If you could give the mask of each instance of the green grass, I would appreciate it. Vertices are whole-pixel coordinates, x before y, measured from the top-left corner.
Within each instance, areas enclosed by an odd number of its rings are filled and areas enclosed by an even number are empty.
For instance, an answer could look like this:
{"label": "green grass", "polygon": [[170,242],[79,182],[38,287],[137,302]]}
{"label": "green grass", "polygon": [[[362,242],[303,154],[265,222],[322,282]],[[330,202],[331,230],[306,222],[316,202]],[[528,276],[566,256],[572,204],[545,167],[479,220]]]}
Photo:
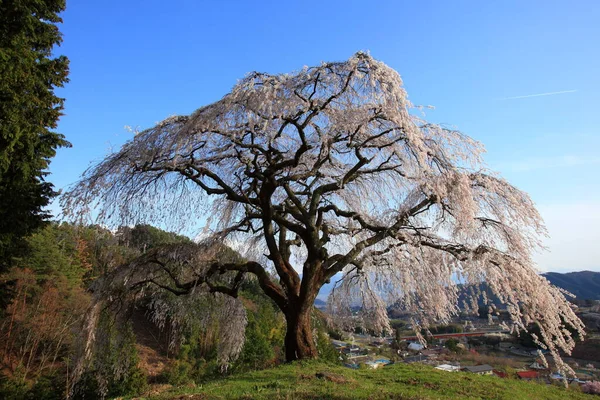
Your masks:
{"label": "green grass", "polygon": [[[439,371],[427,366],[399,364],[376,370],[353,370],[338,366],[314,362],[304,362],[280,366],[272,369],[236,375],[194,387],[174,388],[159,395],[143,398],[167,400],[268,399],[294,399],[307,400],[326,399],[339,400],[362,399],[396,399],[400,400],[449,399],[499,399],[513,400],[526,399],[547,400],[583,399],[592,400],[594,396],[586,395],[573,388],[565,388],[490,376],[478,376],[461,372],[452,373]],[[335,383],[315,376],[317,372],[326,372],[343,376],[344,382]]]}

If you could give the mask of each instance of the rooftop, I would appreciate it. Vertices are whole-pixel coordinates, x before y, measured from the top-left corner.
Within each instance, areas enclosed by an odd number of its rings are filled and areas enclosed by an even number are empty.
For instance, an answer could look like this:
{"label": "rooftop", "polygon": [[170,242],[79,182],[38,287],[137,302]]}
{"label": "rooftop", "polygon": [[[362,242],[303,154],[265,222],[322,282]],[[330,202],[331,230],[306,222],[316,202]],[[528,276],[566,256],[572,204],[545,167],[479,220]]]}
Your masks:
{"label": "rooftop", "polygon": [[470,366],[466,366],[462,369],[469,372],[476,373],[486,372],[493,371],[493,367],[489,365],[485,364],[483,365]]}
{"label": "rooftop", "polygon": [[528,371],[518,371],[517,374],[521,379],[534,379],[538,377],[538,372],[530,370]]}
{"label": "rooftop", "polygon": [[437,366],[436,365],[436,369],[445,371],[452,372],[460,370],[460,366],[458,366],[447,364],[442,364]]}

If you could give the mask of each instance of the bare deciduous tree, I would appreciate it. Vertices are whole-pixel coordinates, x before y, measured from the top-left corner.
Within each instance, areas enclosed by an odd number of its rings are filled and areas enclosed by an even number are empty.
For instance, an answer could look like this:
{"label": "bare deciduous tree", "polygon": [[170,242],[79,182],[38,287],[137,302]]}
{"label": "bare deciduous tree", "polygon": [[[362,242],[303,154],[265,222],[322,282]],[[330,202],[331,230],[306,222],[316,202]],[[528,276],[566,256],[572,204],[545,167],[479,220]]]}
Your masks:
{"label": "bare deciduous tree", "polygon": [[[541,341],[556,357],[559,349],[569,352],[575,344],[565,324],[581,332],[583,326],[559,291],[536,272],[532,256],[546,230],[530,197],[484,167],[481,157],[483,145],[462,134],[416,117],[397,72],[362,52],[345,61],[328,63],[283,75],[250,73],[220,100],[189,115],[172,117],[143,132],[89,171],[63,198],[63,205],[72,215],[95,214],[103,223],[166,222],[201,222],[211,238],[246,245],[248,262],[213,264],[187,283],[174,278],[172,288],[185,293],[198,285],[208,285],[212,291],[235,296],[243,274],[254,274],[266,294],[277,304],[287,319],[286,356],[288,360],[317,357],[309,315],[320,288],[331,279],[338,280],[329,305],[334,313],[341,314],[359,300],[364,318],[377,330],[390,328],[385,305],[398,300],[413,312],[417,331],[433,322],[448,321],[458,310],[458,283],[477,284],[485,281],[500,300],[507,304],[515,327],[523,329],[535,321],[541,328]],[[217,284],[213,279],[231,270],[236,274],[227,285]]]}

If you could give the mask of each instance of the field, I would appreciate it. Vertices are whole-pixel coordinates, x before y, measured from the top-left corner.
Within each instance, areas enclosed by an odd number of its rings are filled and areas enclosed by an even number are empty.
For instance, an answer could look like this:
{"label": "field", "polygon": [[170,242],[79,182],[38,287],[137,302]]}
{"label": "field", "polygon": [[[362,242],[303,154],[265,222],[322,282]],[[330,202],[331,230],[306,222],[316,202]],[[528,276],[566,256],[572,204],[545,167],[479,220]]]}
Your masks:
{"label": "field", "polygon": [[577,387],[565,388],[490,376],[481,376],[460,372],[453,373],[437,371],[430,366],[398,364],[376,370],[353,370],[342,367],[315,362],[305,362],[286,365],[271,369],[238,375],[194,387],[176,388],[141,398],[159,400],[266,399],[326,399],[339,400],[362,399],[399,399],[406,400],[447,399],[483,399],[496,400],[545,399],[549,400],[582,399],[590,400],[596,397],[581,393]]}

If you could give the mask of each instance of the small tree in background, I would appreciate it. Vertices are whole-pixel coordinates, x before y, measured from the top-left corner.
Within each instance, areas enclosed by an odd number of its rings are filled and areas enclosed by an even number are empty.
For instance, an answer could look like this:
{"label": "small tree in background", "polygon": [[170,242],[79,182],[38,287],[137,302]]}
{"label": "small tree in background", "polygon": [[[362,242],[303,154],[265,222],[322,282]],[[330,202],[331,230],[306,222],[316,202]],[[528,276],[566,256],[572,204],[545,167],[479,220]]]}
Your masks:
{"label": "small tree in background", "polygon": [[[245,259],[226,263],[206,252],[182,246],[154,250],[110,279],[113,285],[129,290],[159,286],[179,295],[203,292],[235,297],[246,274],[254,275],[263,291],[279,306],[287,321],[285,348],[287,361],[318,357],[310,319],[314,301],[322,285],[335,278],[336,284],[329,298],[331,313],[353,326],[359,322],[375,331],[391,331],[386,306],[398,300],[413,316],[412,324],[417,334],[432,323],[447,323],[458,311],[458,282],[475,285],[485,281],[500,300],[507,304],[514,326],[524,330],[534,320],[541,328],[541,340],[559,361],[558,350],[571,351],[575,342],[563,327],[566,323],[580,331],[584,328],[558,289],[537,274],[531,256],[546,230],[529,196],[482,166],[482,145],[460,133],[415,117],[398,73],[365,53],[358,53],[347,61],[327,63],[287,75],[249,74],[219,101],[201,108],[189,116],[174,116],[143,132],[87,172],[63,199],[63,206],[71,216],[88,217],[93,209],[100,221],[109,225],[156,221],[187,224],[201,222],[207,233],[206,243],[228,240],[244,253]],[[358,303],[361,307],[358,317],[351,312]]]}
{"label": "small tree in background", "polygon": [[459,342],[458,340],[454,338],[451,338],[446,341],[445,346],[447,349],[453,352],[460,352],[461,349],[458,346]]}

